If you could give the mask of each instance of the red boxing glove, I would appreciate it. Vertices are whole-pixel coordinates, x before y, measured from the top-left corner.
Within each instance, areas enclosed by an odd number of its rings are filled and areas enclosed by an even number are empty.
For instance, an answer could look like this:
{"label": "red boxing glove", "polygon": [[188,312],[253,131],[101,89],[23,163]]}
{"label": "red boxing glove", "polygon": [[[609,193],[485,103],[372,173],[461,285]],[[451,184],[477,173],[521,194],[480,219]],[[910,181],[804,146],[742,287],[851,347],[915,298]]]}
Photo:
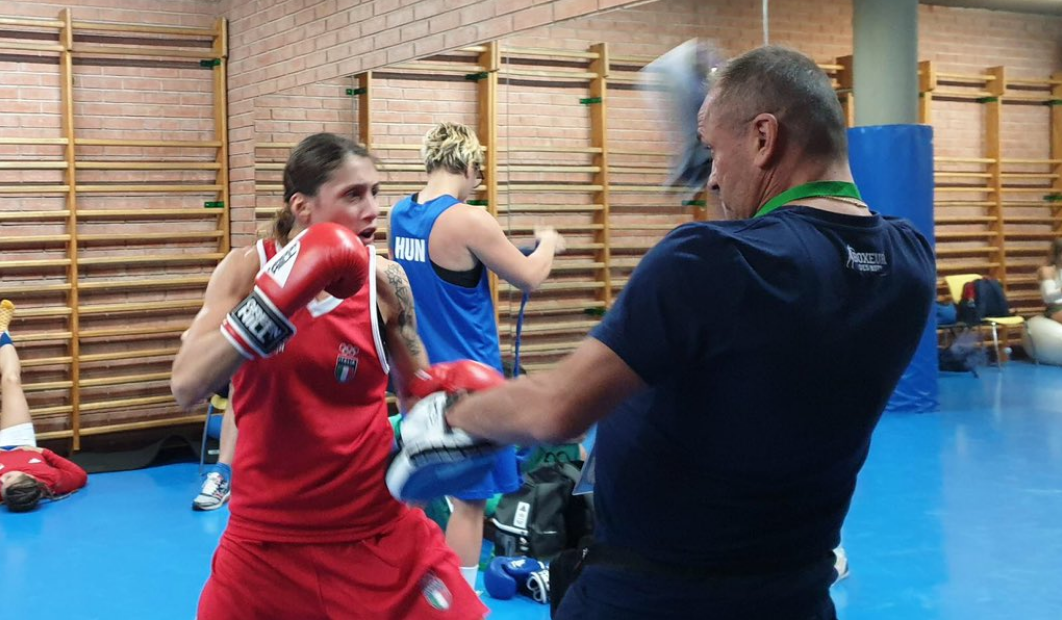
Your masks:
{"label": "red boxing glove", "polygon": [[454,393],[463,391],[470,392],[480,391],[499,386],[505,382],[505,377],[493,367],[470,360],[460,360],[432,365],[428,370],[418,371],[409,384],[409,394],[419,399],[436,392]]}
{"label": "red boxing glove", "polygon": [[256,278],[253,292],[229,313],[220,328],[224,336],[247,359],[269,356],[296,332],[289,318],[324,291],[338,298],[346,298],[355,294],[369,278],[369,250],[351,230],[334,223],[323,223],[312,226],[301,233],[264,265]]}

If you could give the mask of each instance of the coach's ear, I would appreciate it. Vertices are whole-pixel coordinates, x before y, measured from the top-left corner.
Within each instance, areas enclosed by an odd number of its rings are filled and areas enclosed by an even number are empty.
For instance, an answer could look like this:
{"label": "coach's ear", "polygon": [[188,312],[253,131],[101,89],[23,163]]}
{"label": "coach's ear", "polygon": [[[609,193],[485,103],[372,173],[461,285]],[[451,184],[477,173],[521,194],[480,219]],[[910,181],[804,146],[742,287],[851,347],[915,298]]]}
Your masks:
{"label": "coach's ear", "polygon": [[754,152],[753,163],[762,170],[771,167],[780,155],[779,124],[776,116],[769,113],[760,113],[750,122],[751,132],[749,139]]}

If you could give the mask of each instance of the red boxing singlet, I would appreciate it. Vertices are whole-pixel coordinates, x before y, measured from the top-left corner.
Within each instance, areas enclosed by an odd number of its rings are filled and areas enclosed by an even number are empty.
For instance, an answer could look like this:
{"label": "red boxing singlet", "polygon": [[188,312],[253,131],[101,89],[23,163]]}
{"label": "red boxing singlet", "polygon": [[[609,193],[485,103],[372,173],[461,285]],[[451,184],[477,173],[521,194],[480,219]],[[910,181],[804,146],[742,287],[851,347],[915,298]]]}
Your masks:
{"label": "red boxing singlet", "polygon": [[[240,538],[272,542],[321,543],[359,540],[378,534],[408,510],[387,492],[384,476],[394,438],[386,407],[387,363],[377,318],[375,277],[370,277],[364,287],[350,299],[315,301],[291,317],[297,333],[273,357],[245,362],[233,378],[232,404],[239,432],[233,467],[233,487],[228,534]],[[274,240],[258,241],[259,257],[262,265],[277,252]],[[376,256],[370,251],[370,274],[375,274]]]}

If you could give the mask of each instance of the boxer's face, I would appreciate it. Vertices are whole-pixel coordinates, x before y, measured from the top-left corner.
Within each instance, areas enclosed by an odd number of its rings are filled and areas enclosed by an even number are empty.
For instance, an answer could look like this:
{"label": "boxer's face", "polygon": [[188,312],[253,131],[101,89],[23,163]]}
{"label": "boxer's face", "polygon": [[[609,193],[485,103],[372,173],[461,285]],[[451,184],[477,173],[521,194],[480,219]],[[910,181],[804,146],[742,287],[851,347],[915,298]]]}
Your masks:
{"label": "boxer's face", "polygon": [[305,226],[323,222],[337,223],[348,228],[357,234],[366,245],[372,245],[376,229],[376,221],[379,215],[379,205],[377,199],[380,184],[378,172],[372,160],[368,158],[348,155],[340,166],[335,169],[329,179],[319,187],[316,196],[305,198]]}

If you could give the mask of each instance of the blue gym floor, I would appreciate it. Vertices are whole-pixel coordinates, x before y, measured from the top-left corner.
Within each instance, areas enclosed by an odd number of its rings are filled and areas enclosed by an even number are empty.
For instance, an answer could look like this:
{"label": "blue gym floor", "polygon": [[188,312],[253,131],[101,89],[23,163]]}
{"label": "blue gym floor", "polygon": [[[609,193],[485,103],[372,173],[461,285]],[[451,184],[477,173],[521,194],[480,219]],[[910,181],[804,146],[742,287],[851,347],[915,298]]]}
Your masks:
{"label": "blue gym floor", "polygon": [[[889,415],[880,424],[843,534],[851,565],[851,576],[833,589],[842,620],[1058,620],[1062,611],[1062,368],[1011,362],[1002,373],[993,368],[983,370],[980,376],[947,374],[941,377],[941,413],[929,415]],[[88,488],[66,500],[47,504],[33,514],[21,515],[0,511],[0,616],[16,620],[147,618],[154,620],[192,620],[216,542],[224,527],[228,512],[193,513],[189,507],[198,485],[195,464],[177,464],[145,470],[92,476]],[[494,620],[547,620],[548,608],[528,600],[494,601],[485,596]]]}

